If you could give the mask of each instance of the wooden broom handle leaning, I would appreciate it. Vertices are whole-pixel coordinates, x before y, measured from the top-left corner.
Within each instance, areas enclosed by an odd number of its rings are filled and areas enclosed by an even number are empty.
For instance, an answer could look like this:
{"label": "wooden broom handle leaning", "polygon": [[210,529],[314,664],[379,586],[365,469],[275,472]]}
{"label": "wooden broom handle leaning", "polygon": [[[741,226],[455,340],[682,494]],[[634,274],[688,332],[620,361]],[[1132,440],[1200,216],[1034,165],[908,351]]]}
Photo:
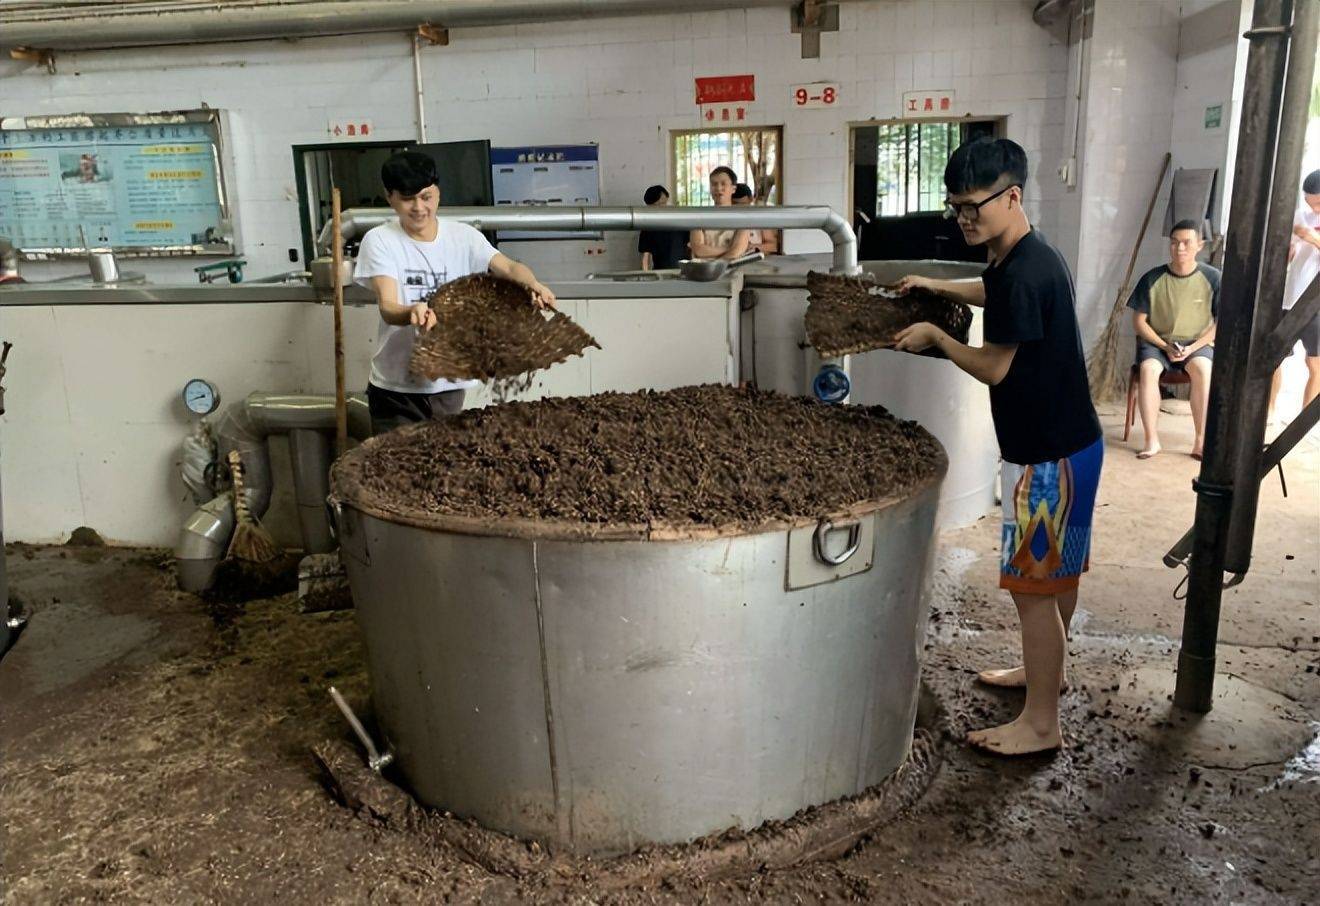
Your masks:
{"label": "wooden broom handle leaning", "polygon": [[343,315],[343,297],[344,289],[342,276],[343,250],[340,189],[334,188],[332,192],[332,257],[333,279],[334,330],[335,397],[336,413],[336,455],[342,455],[347,450],[347,423]]}
{"label": "wooden broom handle leaning", "polygon": [[1164,156],[1160,171],[1151,196],[1127,266],[1123,281],[1120,287],[1118,305],[1124,304],[1135,266],[1150,220],[1161,190],[1164,179],[1170,164],[1172,155],[1166,152]]}
{"label": "wooden broom handle leaning", "polygon": [[228,455],[228,459],[233,486],[234,504],[236,523],[246,523],[249,519],[249,514],[245,497],[243,491],[243,483],[242,474],[243,468],[240,453],[236,450],[231,450]]}

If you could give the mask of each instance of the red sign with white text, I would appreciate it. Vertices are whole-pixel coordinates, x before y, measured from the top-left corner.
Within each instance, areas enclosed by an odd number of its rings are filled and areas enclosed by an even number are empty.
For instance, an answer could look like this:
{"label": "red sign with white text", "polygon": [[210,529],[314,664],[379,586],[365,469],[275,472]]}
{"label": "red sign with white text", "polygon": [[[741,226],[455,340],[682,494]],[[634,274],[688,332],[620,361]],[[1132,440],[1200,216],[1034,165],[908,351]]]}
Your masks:
{"label": "red sign with white text", "polygon": [[695,78],[695,101],[697,105],[717,105],[736,104],[740,102],[750,102],[755,100],[754,74],[731,76]]}

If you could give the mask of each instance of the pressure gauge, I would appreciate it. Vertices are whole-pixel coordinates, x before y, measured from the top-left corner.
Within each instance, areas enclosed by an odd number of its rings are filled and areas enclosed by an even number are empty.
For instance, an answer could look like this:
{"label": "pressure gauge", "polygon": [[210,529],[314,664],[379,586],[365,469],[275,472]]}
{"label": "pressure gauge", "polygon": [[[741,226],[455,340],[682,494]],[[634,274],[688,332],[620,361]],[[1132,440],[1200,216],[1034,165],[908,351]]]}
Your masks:
{"label": "pressure gauge", "polygon": [[220,394],[217,388],[207,380],[195,378],[188,381],[183,389],[182,398],[187,408],[196,415],[203,416],[213,413],[218,407],[220,403]]}

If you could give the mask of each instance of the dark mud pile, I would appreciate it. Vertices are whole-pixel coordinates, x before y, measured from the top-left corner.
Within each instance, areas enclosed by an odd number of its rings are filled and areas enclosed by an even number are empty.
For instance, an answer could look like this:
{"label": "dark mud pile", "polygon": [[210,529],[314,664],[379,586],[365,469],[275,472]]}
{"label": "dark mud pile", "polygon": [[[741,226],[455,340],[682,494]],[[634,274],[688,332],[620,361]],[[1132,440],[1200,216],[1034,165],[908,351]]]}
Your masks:
{"label": "dark mud pile", "polygon": [[539,311],[532,306],[527,289],[511,281],[484,274],[460,278],[444,285],[426,301],[438,318],[436,326],[416,339],[409,370],[415,375],[429,380],[492,380],[512,378],[549,367],[592,346],[600,348],[595,339],[563,313]]}
{"label": "dark mud pile", "polygon": [[[932,323],[963,344],[967,342],[972,316],[969,306],[923,290],[914,290],[902,296],[862,278],[813,273],[808,274],[809,305],[805,320],[807,342],[826,358],[893,346],[895,334],[905,328],[924,321]],[[934,348],[920,354],[944,358],[944,354]]]}
{"label": "dark mud pile", "polygon": [[615,393],[505,405],[466,412],[452,419],[413,426],[377,437],[343,457],[332,472],[335,494],[368,511],[427,524],[458,516],[490,521],[515,520],[640,530],[699,531],[803,521],[906,495],[935,475],[945,460],[939,443],[916,423],[897,420],[881,407],[837,406],[772,393],[710,385],[664,392]]}

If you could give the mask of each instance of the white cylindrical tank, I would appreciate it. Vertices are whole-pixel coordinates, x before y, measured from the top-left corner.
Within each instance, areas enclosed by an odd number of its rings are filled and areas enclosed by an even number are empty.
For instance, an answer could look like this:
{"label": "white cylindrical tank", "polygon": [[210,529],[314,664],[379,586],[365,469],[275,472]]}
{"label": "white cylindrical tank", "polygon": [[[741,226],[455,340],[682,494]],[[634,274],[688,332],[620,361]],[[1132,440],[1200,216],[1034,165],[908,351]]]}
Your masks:
{"label": "white cylindrical tank", "polygon": [[[994,505],[999,454],[986,387],[945,360],[883,350],[850,356],[852,386],[851,403],[883,406],[902,418],[916,421],[933,434],[946,449],[950,465],[942,489],[936,525],[941,530],[969,525],[988,513]],[[803,275],[809,270],[828,271],[828,256],[787,256],[748,268],[747,283],[754,295],[755,307],[744,313],[743,380],[754,381],[760,388],[795,394],[808,394],[820,360],[805,343],[804,319],[807,307],[806,287],[758,285],[765,277]],[[984,265],[961,262],[927,261],[865,261],[860,266],[882,283],[892,283],[907,273],[949,279],[978,279]],[[975,346],[982,341],[982,309],[974,307],[969,339]]]}

